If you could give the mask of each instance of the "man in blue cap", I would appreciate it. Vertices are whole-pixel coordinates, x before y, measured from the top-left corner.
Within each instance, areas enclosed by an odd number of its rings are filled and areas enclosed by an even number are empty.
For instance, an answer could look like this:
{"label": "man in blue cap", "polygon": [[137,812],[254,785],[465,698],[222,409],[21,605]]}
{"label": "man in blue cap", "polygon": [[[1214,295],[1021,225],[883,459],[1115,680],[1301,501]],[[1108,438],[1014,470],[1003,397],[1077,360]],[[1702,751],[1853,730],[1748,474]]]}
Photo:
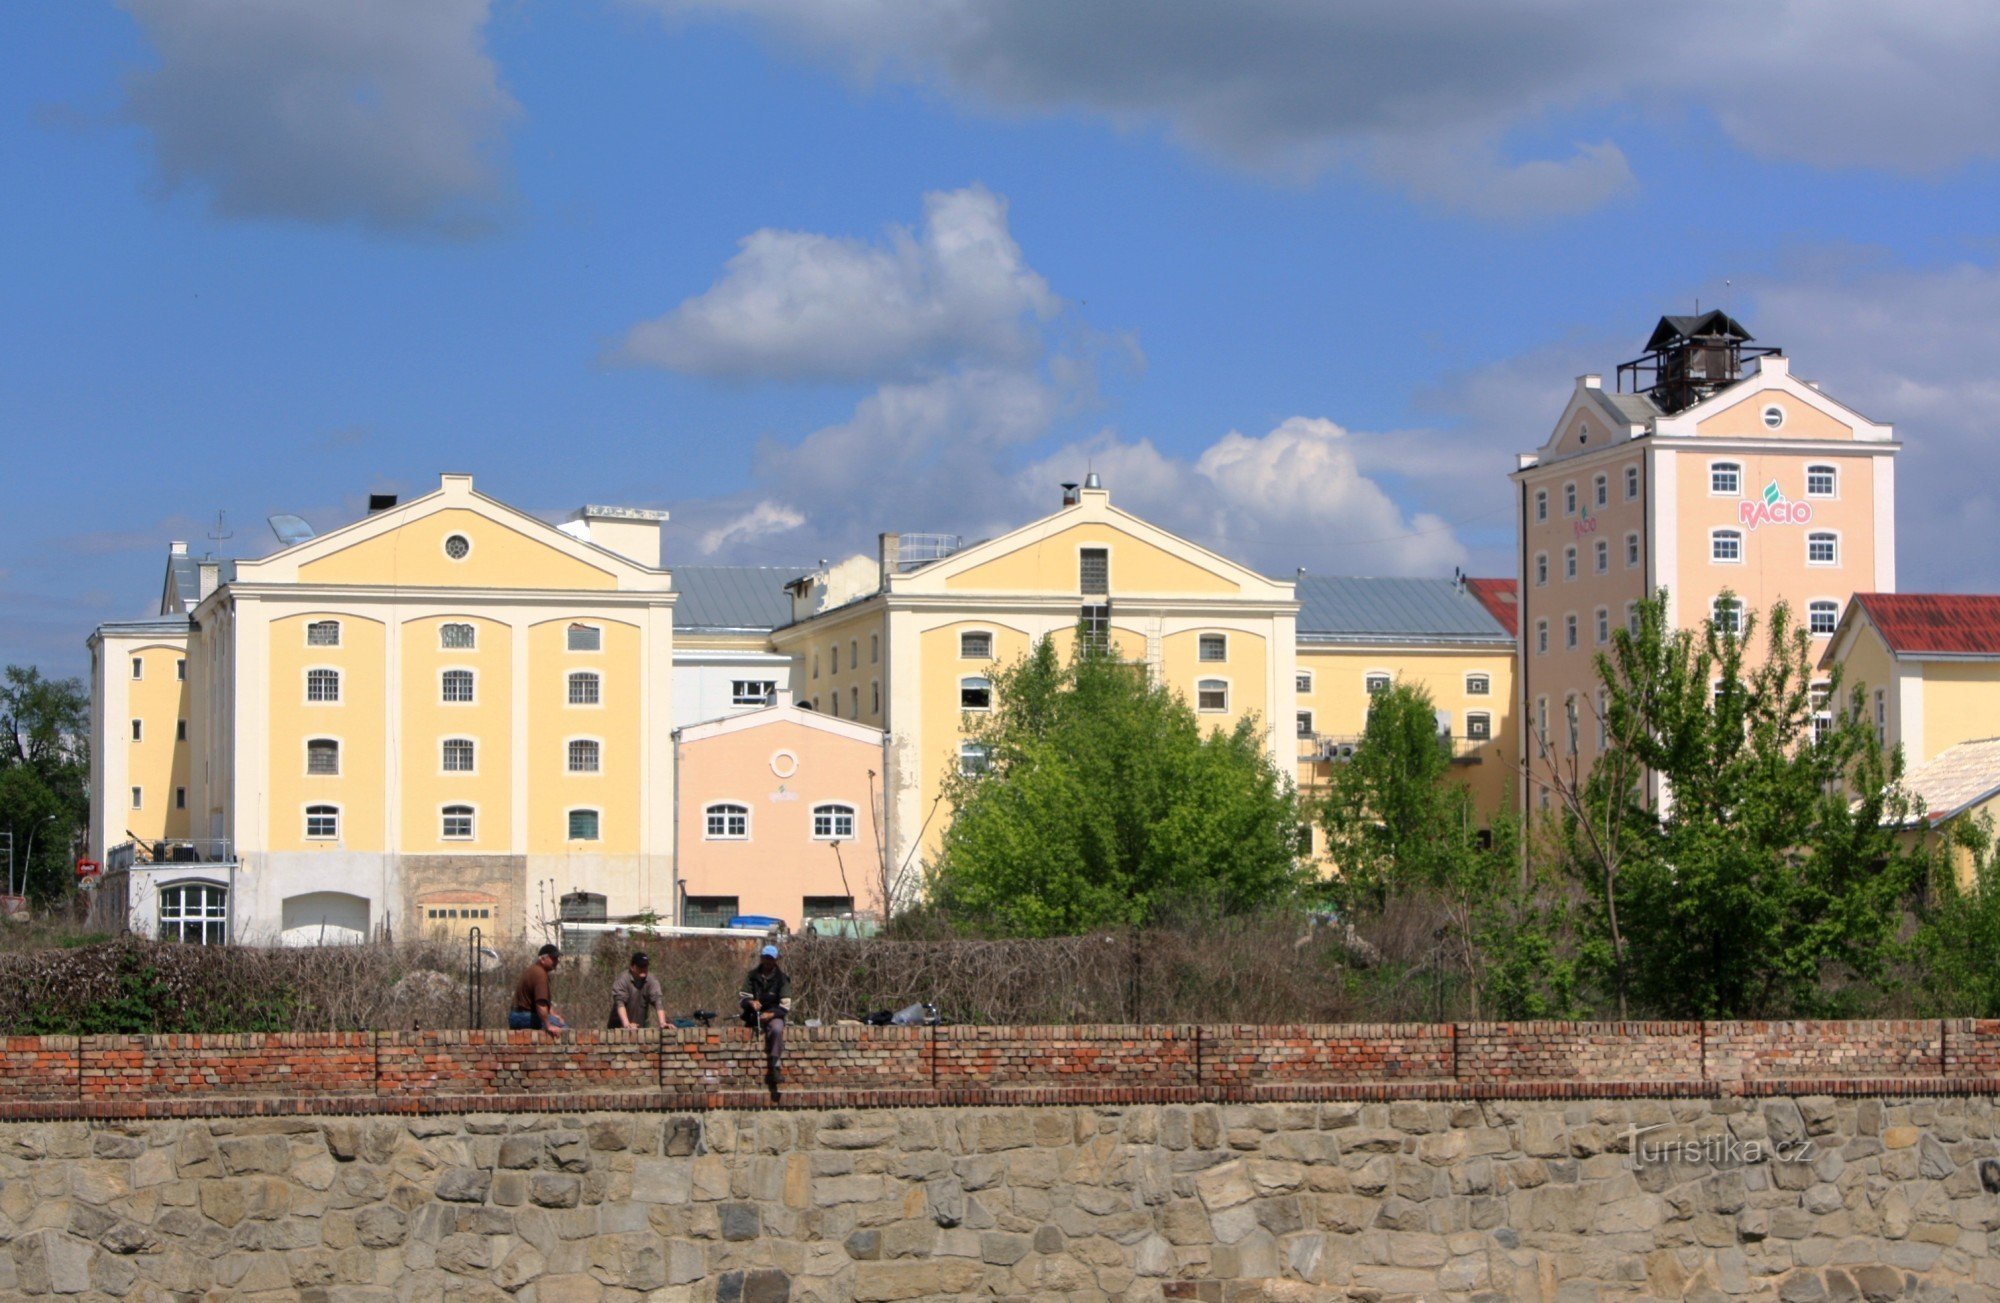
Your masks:
{"label": "man in blue cap", "polygon": [[775,1098],[778,1092],[785,1026],[790,1004],[790,978],[778,965],[779,951],[775,944],[767,944],[761,950],[758,965],[747,974],[740,996],[743,1020],[746,1026],[764,1030],[767,1062],[766,1084]]}

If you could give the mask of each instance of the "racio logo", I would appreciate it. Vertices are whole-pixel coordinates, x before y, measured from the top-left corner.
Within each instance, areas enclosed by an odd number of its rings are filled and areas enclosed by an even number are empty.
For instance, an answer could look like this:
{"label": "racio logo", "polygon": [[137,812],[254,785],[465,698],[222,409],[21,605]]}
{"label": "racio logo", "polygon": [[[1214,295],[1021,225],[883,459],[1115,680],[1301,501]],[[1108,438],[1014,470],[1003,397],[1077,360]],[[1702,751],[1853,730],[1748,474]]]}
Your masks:
{"label": "racio logo", "polygon": [[1739,523],[1752,531],[1762,524],[1803,526],[1811,522],[1813,511],[1811,502],[1791,502],[1780,491],[1774,479],[1765,488],[1760,498],[1743,499],[1739,504]]}

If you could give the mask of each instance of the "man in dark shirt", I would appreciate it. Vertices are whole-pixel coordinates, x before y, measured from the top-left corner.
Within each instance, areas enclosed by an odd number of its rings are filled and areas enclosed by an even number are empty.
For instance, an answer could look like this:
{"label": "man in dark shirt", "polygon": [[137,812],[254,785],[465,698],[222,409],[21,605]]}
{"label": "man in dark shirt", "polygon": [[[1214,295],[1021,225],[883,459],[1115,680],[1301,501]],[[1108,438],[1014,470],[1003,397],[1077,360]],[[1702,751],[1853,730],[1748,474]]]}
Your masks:
{"label": "man in dark shirt", "polygon": [[654,1026],[665,1027],[665,1020],[660,983],[649,974],[649,955],[640,950],[632,954],[627,971],[616,979],[612,988],[612,1006],[607,1027],[611,1029],[630,1029],[645,1026],[650,1015]]}
{"label": "man in dark shirt", "polygon": [[560,951],[554,944],[548,944],[541,948],[535,961],[524,972],[513,995],[508,1017],[508,1025],[511,1030],[543,1030],[552,1035],[558,1034],[565,1026],[552,1003],[549,976],[560,960]]}
{"label": "man in dark shirt", "polygon": [[767,1064],[766,1083],[775,1098],[778,1091],[786,1021],[790,1004],[790,978],[778,965],[779,952],[775,944],[762,947],[758,965],[747,974],[741,997],[742,1016],[746,1026],[764,1030]]}

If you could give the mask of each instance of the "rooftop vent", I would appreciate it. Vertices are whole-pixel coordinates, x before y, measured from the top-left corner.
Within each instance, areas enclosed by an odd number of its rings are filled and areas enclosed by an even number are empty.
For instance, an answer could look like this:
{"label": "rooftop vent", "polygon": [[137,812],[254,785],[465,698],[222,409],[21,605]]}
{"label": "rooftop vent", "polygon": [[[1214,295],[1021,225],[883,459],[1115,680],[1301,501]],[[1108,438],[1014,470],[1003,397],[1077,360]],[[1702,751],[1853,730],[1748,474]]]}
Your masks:
{"label": "rooftop vent", "polygon": [[1648,395],[1666,415],[1685,410],[1742,377],[1742,364],[1749,359],[1783,354],[1779,347],[1753,346],[1753,338],[1742,325],[1717,309],[1691,316],[1663,316],[1659,321],[1642,356],[1618,367],[1618,391]]}
{"label": "rooftop vent", "polygon": [[1076,505],[1079,501],[1078,485],[1074,482],[1063,482],[1061,486],[1062,492],[1062,503],[1064,507]]}
{"label": "rooftop vent", "polygon": [[395,507],[398,502],[398,495],[394,494],[370,493],[368,497],[368,512],[372,514]]}
{"label": "rooftop vent", "polygon": [[1101,478],[1095,471],[1088,472],[1082,487],[1087,490],[1102,490],[1103,486]]}

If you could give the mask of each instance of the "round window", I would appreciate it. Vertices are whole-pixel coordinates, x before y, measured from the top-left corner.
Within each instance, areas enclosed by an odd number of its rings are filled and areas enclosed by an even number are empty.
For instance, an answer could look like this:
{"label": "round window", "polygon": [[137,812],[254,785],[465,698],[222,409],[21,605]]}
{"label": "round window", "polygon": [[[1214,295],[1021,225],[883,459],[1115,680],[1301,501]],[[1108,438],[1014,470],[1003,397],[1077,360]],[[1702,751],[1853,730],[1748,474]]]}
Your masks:
{"label": "round window", "polygon": [[1784,409],[1776,404],[1764,408],[1762,414],[1763,423],[1769,428],[1776,429],[1784,424],[1786,417]]}
{"label": "round window", "polygon": [[470,540],[462,534],[453,533],[444,540],[444,550],[449,558],[455,560],[462,560],[470,553]]}
{"label": "round window", "polygon": [[781,779],[788,779],[795,775],[798,769],[798,759],[792,752],[782,750],[773,754],[769,763],[774,774]]}

